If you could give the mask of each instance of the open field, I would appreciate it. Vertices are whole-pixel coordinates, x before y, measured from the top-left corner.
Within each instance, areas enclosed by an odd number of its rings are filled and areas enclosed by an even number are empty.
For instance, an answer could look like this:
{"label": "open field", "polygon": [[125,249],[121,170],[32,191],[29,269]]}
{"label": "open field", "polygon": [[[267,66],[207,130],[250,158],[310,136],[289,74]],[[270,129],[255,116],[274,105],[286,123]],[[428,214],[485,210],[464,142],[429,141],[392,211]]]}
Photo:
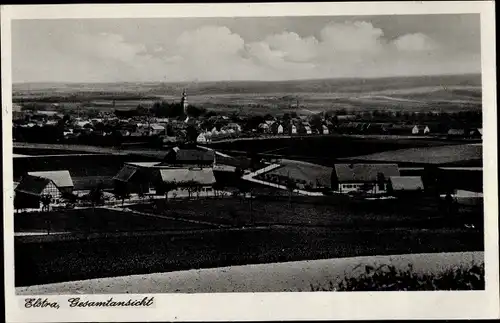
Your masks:
{"label": "open field", "polygon": [[467,144],[463,145],[451,145],[431,147],[425,147],[404,149],[398,150],[388,151],[367,155],[350,157],[345,159],[346,162],[350,161],[355,162],[378,162],[401,163],[437,164],[450,164],[462,161],[478,161],[478,165],[482,165],[482,144]]}
{"label": "open field", "polygon": [[265,140],[253,140],[213,143],[206,145],[211,148],[225,152],[229,155],[238,153],[246,156],[247,152],[269,155],[269,157],[293,159],[306,161],[327,166],[331,166],[338,158],[364,155],[394,150],[409,148],[429,147],[460,144],[460,141],[445,140],[432,138],[413,138],[364,136],[366,137],[343,135],[327,135],[325,136],[297,137],[287,138],[272,138]]}
{"label": "open field", "polygon": [[25,242],[17,236],[15,241],[16,286],[26,286],[58,282],[149,273],[250,264],[304,260],[375,255],[389,255],[409,253],[483,251],[483,232],[458,229],[430,229],[426,230],[410,229],[382,230],[335,230],[324,228],[271,228],[250,230],[218,230],[180,235],[165,234],[159,235],[123,236],[107,238],[87,239],[76,241]]}
{"label": "open field", "polygon": [[[65,84],[14,84],[13,89],[14,102],[58,103],[72,108],[71,104],[80,103],[89,108],[110,109],[114,99],[117,108],[135,108],[138,104],[149,105],[155,100],[178,101],[183,89],[187,88],[189,103],[220,111],[237,111],[241,113],[282,113],[292,111],[303,114],[322,111],[344,109],[361,111],[366,109],[399,110],[403,108],[408,111],[455,111],[475,109],[481,110],[481,82],[480,75],[453,76],[402,77],[375,79],[336,79],[269,82],[247,82],[241,81],[225,82],[177,83],[135,83]],[[296,104],[298,98],[301,108],[289,108]]]}

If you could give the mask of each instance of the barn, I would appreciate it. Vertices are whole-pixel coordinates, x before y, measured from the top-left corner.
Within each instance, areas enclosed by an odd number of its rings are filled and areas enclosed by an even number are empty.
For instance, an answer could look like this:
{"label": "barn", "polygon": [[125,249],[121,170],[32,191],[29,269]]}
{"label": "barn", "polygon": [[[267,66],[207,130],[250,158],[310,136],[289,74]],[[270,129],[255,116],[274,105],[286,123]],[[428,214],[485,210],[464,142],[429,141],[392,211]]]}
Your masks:
{"label": "barn", "polygon": [[62,193],[53,181],[47,178],[45,178],[27,175],[28,176],[23,177],[21,181],[15,189],[14,205],[15,209],[24,209],[31,208],[38,209],[42,207],[42,197],[51,197],[51,203],[56,203],[60,200]]}

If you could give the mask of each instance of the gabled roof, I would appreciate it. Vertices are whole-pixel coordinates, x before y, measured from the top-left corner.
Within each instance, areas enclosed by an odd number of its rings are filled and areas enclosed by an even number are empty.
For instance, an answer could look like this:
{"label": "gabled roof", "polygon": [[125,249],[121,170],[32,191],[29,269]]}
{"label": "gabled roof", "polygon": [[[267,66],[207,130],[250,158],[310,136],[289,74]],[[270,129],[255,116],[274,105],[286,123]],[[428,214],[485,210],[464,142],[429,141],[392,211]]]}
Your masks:
{"label": "gabled roof", "polygon": [[159,170],[160,175],[161,179],[165,182],[175,182],[182,185],[183,182],[193,181],[201,185],[211,185],[216,182],[212,168],[191,169],[185,168],[172,168],[170,169],[163,169]]}
{"label": "gabled roof", "polygon": [[65,187],[73,187],[74,185],[70,174],[68,170],[59,170],[57,171],[46,171],[28,172],[28,175],[49,179],[50,180],[58,187],[64,188]]}
{"label": "gabled roof", "polygon": [[341,182],[371,182],[376,181],[379,173],[383,174],[387,180],[390,176],[399,176],[399,170],[397,164],[335,164],[334,169],[337,179]]}
{"label": "gabled roof", "polygon": [[38,196],[40,196],[43,191],[47,185],[52,181],[46,178],[45,178],[30,176],[29,175],[22,178],[22,179],[15,189],[15,192],[17,192]]}
{"label": "gabled roof", "polygon": [[463,135],[465,134],[465,130],[463,129],[451,129],[448,131],[448,135]]}
{"label": "gabled roof", "polygon": [[412,191],[423,190],[424,186],[422,180],[420,176],[390,176],[389,180],[394,191]]}
{"label": "gabled roof", "polygon": [[128,182],[137,171],[137,168],[130,165],[125,165],[113,179],[116,180],[123,182]]}

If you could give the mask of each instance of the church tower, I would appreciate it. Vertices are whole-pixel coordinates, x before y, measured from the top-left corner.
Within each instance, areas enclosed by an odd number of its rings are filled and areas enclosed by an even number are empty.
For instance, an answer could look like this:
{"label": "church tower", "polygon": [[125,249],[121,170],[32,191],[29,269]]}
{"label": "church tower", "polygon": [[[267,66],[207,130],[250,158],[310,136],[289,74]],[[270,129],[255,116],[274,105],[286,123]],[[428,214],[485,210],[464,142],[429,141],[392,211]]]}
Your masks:
{"label": "church tower", "polygon": [[187,95],[185,90],[183,90],[181,102],[181,104],[183,108],[184,114],[187,115],[187,110],[188,104],[187,99]]}

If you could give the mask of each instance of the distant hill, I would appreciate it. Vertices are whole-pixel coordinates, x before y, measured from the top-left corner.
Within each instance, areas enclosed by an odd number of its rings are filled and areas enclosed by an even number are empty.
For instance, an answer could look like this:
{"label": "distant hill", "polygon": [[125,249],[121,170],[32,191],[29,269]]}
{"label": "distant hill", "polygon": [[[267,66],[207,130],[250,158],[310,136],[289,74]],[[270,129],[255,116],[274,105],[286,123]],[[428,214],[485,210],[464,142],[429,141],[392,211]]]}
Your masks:
{"label": "distant hill", "polygon": [[481,109],[481,77],[479,74],[457,75],[377,78],[299,80],[289,81],[238,81],[183,83],[73,83],[69,84],[59,83],[26,83],[13,85],[14,102],[25,101],[76,102],[98,100],[175,100],[179,99],[183,89],[187,89],[190,103],[215,108],[223,106],[259,107],[287,107],[295,104],[298,98],[301,106],[323,110],[334,108],[385,108],[389,109],[402,108],[427,110],[434,107],[441,109]]}

